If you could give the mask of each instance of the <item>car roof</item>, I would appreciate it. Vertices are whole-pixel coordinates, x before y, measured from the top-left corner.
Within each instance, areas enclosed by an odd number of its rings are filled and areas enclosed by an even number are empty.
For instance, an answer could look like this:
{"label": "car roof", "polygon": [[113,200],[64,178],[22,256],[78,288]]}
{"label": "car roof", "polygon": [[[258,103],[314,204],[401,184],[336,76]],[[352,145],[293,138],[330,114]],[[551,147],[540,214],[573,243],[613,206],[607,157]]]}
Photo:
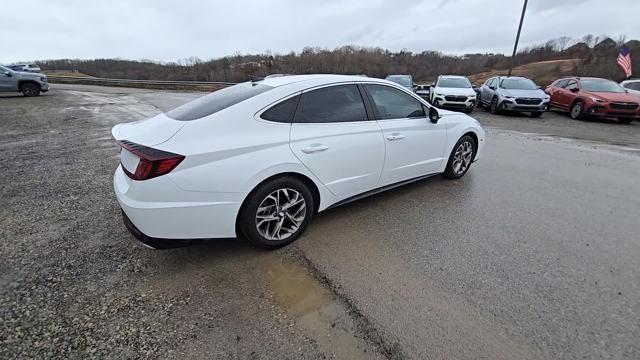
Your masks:
{"label": "car roof", "polygon": [[315,74],[311,75],[288,75],[269,78],[260,81],[261,83],[269,86],[276,87],[297,83],[310,83],[314,86],[325,84],[344,82],[373,82],[388,83],[388,81],[381,79],[366,77],[358,75],[344,75],[322,74]]}
{"label": "car roof", "polygon": [[456,75],[441,75],[438,77],[443,78],[462,78],[466,79],[467,78],[466,76]]}

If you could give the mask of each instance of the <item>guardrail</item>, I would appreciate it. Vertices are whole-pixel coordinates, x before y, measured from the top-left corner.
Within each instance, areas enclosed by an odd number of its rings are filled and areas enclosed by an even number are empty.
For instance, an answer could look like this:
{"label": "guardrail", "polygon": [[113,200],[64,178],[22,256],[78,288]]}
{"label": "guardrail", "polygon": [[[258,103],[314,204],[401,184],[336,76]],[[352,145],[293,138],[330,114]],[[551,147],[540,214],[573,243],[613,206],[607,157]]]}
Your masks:
{"label": "guardrail", "polygon": [[235,83],[225,82],[211,82],[189,81],[144,80],[126,79],[117,79],[90,77],[58,76],[56,75],[47,75],[49,82],[56,83],[81,84],[87,84],[105,86],[112,86],[129,87],[142,88],[182,90],[195,90],[208,91],[217,90],[228,86],[235,85]]}

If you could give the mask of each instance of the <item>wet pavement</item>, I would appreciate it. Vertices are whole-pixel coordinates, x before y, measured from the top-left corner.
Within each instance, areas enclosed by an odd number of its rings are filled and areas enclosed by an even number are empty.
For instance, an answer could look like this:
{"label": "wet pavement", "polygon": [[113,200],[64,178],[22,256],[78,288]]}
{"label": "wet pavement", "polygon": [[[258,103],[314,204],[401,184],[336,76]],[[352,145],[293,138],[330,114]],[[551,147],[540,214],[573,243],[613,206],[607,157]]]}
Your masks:
{"label": "wet pavement", "polygon": [[[471,114],[487,127],[487,145],[482,159],[460,180],[450,181],[435,177],[318,214],[306,233],[292,247],[275,252],[260,252],[242,243],[228,240],[164,252],[149,251],[132,242],[117,218],[117,206],[110,192],[111,162],[117,162],[107,130],[116,119],[133,120],[168,109],[203,94],[56,85],[53,92],[61,115],[33,128],[17,122],[3,126],[2,146],[26,161],[34,156],[34,143],[50,146],[49,151],[58,151],[65,138],[89,132],[85,147],[104,158],[97,163],[66,151],[70,162],[99,176],[95,185],[72,183],[87,189],[74,194],[62,173],[52,187],[77,197],[76,204],[55,203],[34,213],[24,206],[39,204],[39,196],[21,193],[38,177],[38,169],[29,170],[17,165],[5,165],[8,174],[29,179],[25,185],[13,184],[1,193],[9,205],[3,214],[3,238],[13,241],[3,243],[3,286],[3,305],[20,301],[37,305],[42,301],[27,289],[40,286],[43,273],[58,275],[61,264],[80,258],[79,270],[109,272],[109,292],[98,304],[115,297],[127,299],[142,292],[151,294],[141,304],[147,311],[177,304],[168,316],[150,315],[138,322],[160,323],[162,328],[177,332],[180,346],[153,340],[161,335],[141,332],[149,344],[117,354],[133,355],[151,351],[154,355],[245,358],[299,357],[448,359],[455,358],[604,358],[635,359],[640,357],[640,220],[640,156],[640,122],[624,125],[603,121],[577,122],[557,113],[546,113],[542,119],[490,115],[480,109]],[[4,332],[47,325],[53,320],[27,322],[36,310],[15,305],[15,310],[2,312]],[[84,246],[79,239],[101,213],[105,223],[96,225],[98,237]],[[108,324],[137,327],[127,321],[133,314],[126,309],[109,318]],[[74,278],[60,277],[79,291],[85,290],[84,275]],[[54,255],[43,264],[32,264],[66,242],[64,255]],[[36,123],[41,119],[27,107],[14,113]],[[40,304],[47,314],[66,320],[66,312]],[[35,231],[18,227],[25,219],[38,220]],[[85,118],[81,130],[73,132],[67,122]],[[54,294],[55,303],[67,309],[71,301]],[[50,130],[61,124],[70,132],[52,136]],[[21,253],[34,238],[41,247]],[[16,103],[17,99],[0,99],[0,107]],[[119,350],[124,344],[104,342]],[[178,302],[182,295],[189,298],[186,304]],[[78,217],[68,224],[69,212]],[[48,214],[63,209],[63,215]]]}

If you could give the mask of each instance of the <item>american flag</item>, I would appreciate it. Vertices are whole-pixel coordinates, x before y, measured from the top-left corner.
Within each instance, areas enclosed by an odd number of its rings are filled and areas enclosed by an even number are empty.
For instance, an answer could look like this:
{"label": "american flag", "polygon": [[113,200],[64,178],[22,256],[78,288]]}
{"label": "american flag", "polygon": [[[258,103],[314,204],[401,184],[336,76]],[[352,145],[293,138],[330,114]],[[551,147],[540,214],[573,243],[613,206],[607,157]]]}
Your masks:
{"label": "american flag", "polygon": [[618,63],[625,73],[627,78],[631,77],[632,75],[631,61],[631,57],[629,48],[625,45],[624,44],[620,50],[620,51],[619,55],[617,59],[617,63]]}

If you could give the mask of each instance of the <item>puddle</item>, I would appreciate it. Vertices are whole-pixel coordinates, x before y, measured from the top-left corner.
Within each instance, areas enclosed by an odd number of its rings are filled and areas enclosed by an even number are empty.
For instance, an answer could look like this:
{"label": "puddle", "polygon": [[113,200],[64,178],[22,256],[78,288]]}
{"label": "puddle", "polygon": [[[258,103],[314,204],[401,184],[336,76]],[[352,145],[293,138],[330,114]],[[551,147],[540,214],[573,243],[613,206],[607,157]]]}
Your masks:
{"label": "puddle", "polygon": [[318,348],[327,355],[339,359],[363,359],[382,358],[379,354],[374,351],[365,350],[371,346],[362,339],[353,335],[358,331],[353,320],[348,314],[345,307],[302,266],[294,262],[278,256],[269,256],[265,260],[268,284],[272,291],[275,301],[288,312],[307,333],[309,337],[317,341]]}

